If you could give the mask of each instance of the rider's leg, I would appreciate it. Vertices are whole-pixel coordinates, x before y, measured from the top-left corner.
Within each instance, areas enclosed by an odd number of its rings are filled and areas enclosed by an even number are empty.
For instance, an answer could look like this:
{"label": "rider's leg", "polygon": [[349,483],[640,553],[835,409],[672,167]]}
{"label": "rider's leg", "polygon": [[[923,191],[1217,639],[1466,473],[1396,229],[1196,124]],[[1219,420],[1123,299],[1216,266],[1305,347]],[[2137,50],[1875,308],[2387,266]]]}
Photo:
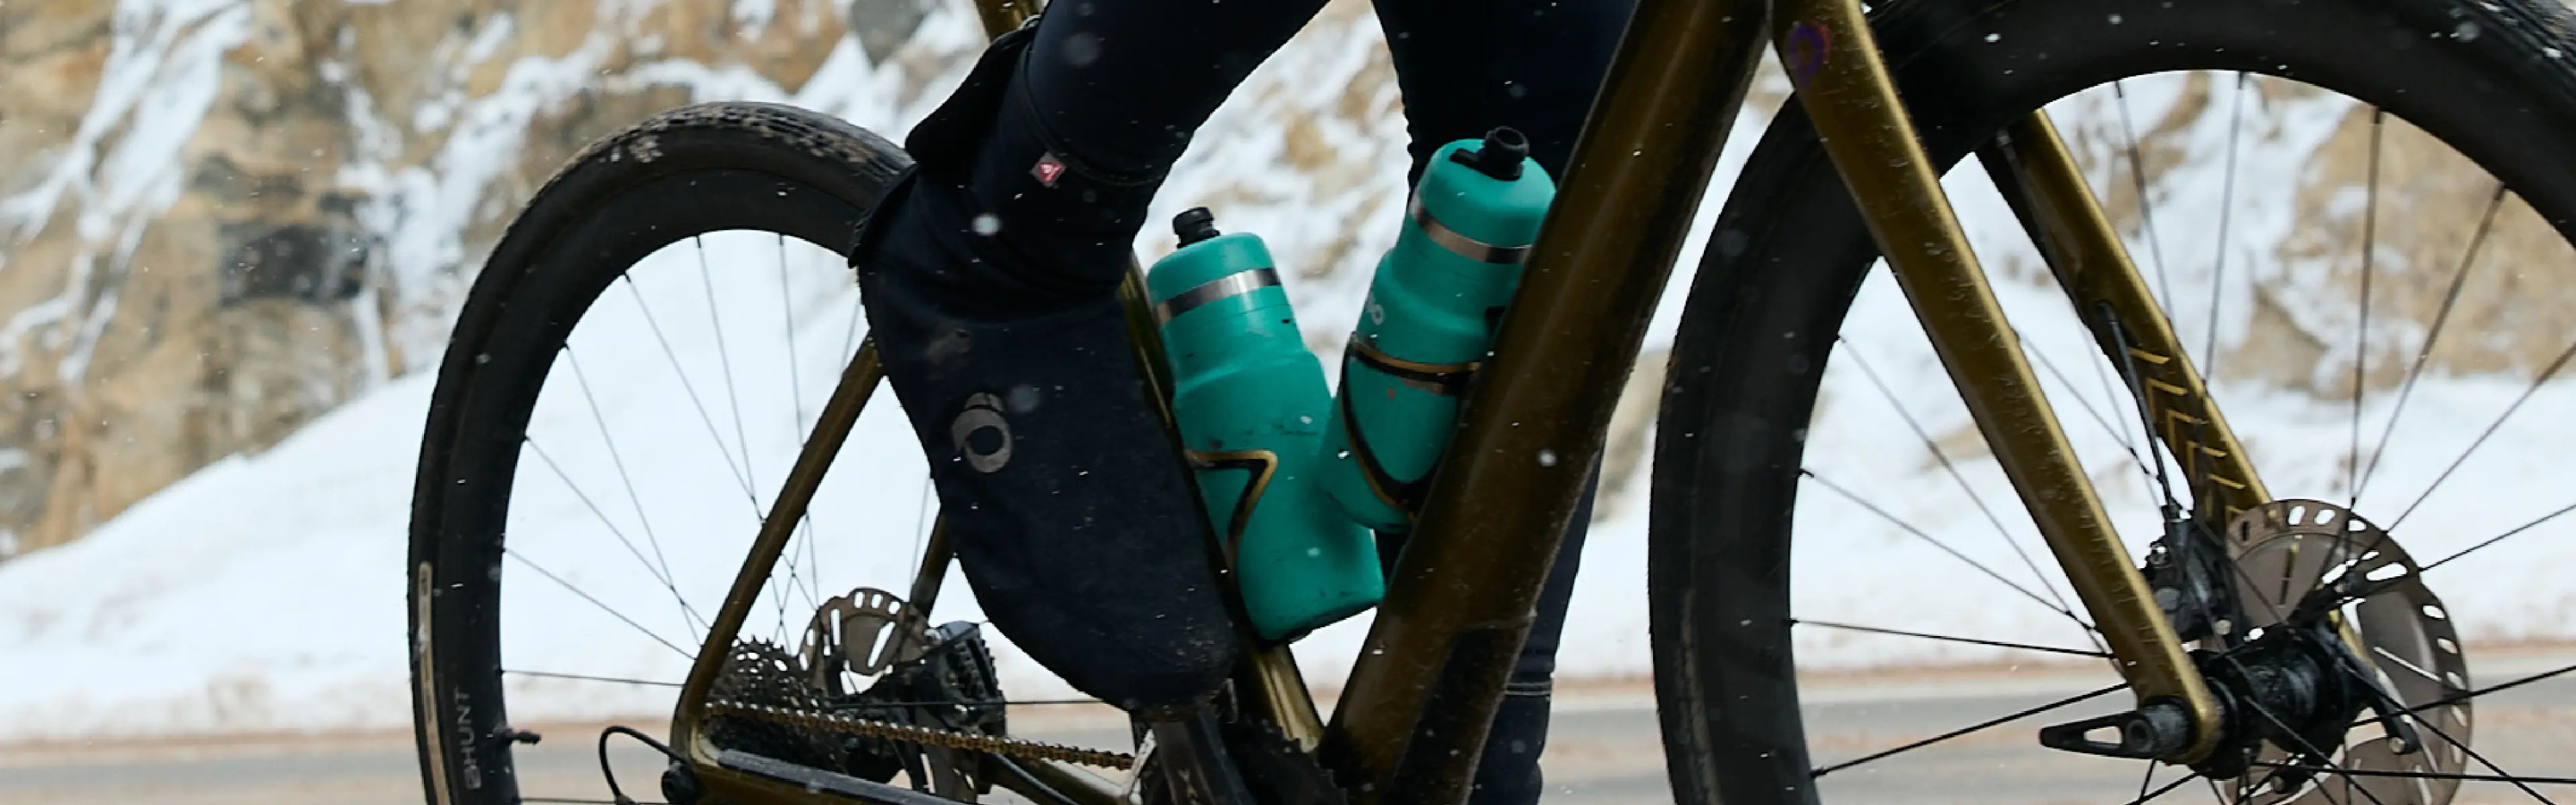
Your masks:
{"label": "rider's leg", "polygon": [[[1544,784],[1538,760],[1545,749],[1552,698],[1552,673],[1580,560],[1581,547],[1593,512],[1600,472],[1597,463],[1576,510],[1572,515],[1565,541],[1541,588],[1530,633],[1512,671],[1478,763],[1468,805],[1529,805],[1539,800]],[[1403,539],[1380,539],[1381,558],[1391,571],[1401,554]]]}
{"label": "rider's leg", "polygon": [[1546,745],[1552,698],[1552,673],[1580,558],[1580,550],[1593,509],[1599,474],[1597,468],[1571,521],[1565,543],[1542,588],[1536,608],[1536,618],[1510,678],[1480,760],[1471,805],[1527,805],[1539,801],[1544,784],[1538,760]]}
{"label": "rider's leg", "polygon": [[[1376,8],[1390,45],[1404,101],[1416,178],[1431,153],[1447,142],[1480,136],[1494,126],[1518,128],[1531,142],[1531,156],[1554,177],[1562,179],[1576,139],[1633,7],[1633,0],[1378,0]],[[1556,652],[1599,477],[1597,466],[1539,599],[1532,630],[1511,678],[1478,766],[1473,805],[1526,805],[1539,799],[1542,783],[1537,759],[1545,746]]]}
{"label": "rider's leg", "polygon": [[1132,246],[1151,196],[1195,129],[1248,71],[1304,24],[1321,2],[1159,3],[1065,0],[1033,31],[1016,32],[988,51],[967,82],[907,138],[917,168],[894,187],[860,233],[852,256],[885,370],[931,462],[950,538],[987,617],[1031,656],[1086,692],[1133,710],[1186,706],[1213,691],[1240,654],[1187,471],[1145,388],[1114,290],[1131,266]]}
{"label": "rider's leg", "polygon": [[1491,127],[1506,125],[1519,129],[1531,142],[1531,157],[1559,180],[1635,0],[1377,0],[1376,10],[1390,47],[1404,103],[1412,156],[1417,167],[1447,141],[1479,137]]}

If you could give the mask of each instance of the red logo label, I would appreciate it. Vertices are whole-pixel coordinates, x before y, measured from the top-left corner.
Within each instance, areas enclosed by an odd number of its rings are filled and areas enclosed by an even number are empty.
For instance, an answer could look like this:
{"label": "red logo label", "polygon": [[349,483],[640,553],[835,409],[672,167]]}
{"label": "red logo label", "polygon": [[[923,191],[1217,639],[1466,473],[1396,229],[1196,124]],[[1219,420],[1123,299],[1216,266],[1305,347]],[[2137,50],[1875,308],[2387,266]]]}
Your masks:
{"label": "red logo label", "polygon": [[1044,186],[1053,188],[1067,166],[1050,152],[1042,155],[1032,169],[1031,174]]}

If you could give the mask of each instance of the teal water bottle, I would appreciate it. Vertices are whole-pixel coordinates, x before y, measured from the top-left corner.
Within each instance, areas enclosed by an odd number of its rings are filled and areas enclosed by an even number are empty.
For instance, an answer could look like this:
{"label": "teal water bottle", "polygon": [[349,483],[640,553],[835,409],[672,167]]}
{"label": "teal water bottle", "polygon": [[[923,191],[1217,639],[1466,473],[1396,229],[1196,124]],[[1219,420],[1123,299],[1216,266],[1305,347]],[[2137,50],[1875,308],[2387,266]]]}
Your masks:
{"label": "teal water bottle", "polygon": [[1510,128],[1497,128],[1481,140],[1454,141],[1435,153],[1418,181],[1399,240],[1378,265],[1360,321],[1346,349],[1335,414],[1328,423],[1321,452],[1321,485],[1348,518],[1379,531],[1408,532],[1433,468],[1452,435],[1467,381],[1489,350],[1502,311],[1516,289],[1527,254],[1555,192],[1553,180],[1527,156],[1526,139]]}
{"label": "teal water bottle", "polygon": [[1184,211],[1174,220],[1181,247],[1149,269],[1146,284],[1175,375],[1174,413],[1208,513],[1227,544],[1247,613],[1260,638],[1287,640],[1372,607],[1384,594],[1383,579],[1371,535],[1339,515],[1313,484],[1319,444],[1331,401],[1320,363],[1305,346],[1271,257],[1258,236],[1218,233],[1207,209]]}

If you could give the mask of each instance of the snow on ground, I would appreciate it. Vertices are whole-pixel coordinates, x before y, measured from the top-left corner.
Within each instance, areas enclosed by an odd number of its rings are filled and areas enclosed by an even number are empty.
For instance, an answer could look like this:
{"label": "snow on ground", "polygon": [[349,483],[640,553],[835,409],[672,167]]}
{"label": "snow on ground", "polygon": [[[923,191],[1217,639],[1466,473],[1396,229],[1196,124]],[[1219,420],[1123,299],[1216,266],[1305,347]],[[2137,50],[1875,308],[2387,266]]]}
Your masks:
{"label": "snow on ground", "polygon": [[[395,379],[262,454],[225,460],[157,495],[78,543],[0,564],[0,740],[135,733],[397,727],[409,722],[402,564],[415,457],[433,372]],[[672,247],[611,288],[558,361],[524,451],[505,564],[504,658],[512,671],[677,680],[799,438],[849,355],[856,296],[831,254],[762,237],[722,235]],[[1825,408],[1810,432],[1810,469],[2038,595],[2047,557],[1992,462],[1984,457],[1902,299],[1882,274],[1865,289],[1826,377]],[[1397,125],[1321,127],[1326,145],[1373,155],[1385,175],[1270,187],[1252,179],[1287,146],[1258,125],[1265,107],[1298,87],[1341,86],[1357,63],[1269,65],[1199,140],[1157,215],[1216,196],[1228,228],[1264,233],[1285,264],[1316,265],[1325,276],[1291,280],[1318,344],[1335,344],[1355,316],[1367,264],[1393,233],[1401,138]],[[1798,513],[1795,606],[1801,617],[2073,646],[2084,640],[2062,616],[1811,480]],[[786,575],[754,608],[747,634],[792,646],[814,601],[862,585],[900,589],[915,559],[926,503],[920,460],[889,400],[879,400],[827,481]],[[2125,451],[2133,426],[2072,320],[2031,266],[2029,250],[1976,170],[1951,181],[1988,264],[2017,279],[1998,286],[2026,341],[2048,359],[2044,382],[2121,525],[2151,525],[2152,499]],[[2565,504],[2564,477],[2540,457],[2576,452],[2562,412],[2576,410],[2576,382],[2544,388],[2409,520],[2405,544],[2421,558],[2440,557]],[[1643,505],[1593,529],[1559,667],[1566,676],[1633,676],[1648,673]],[[2278,494],[2343,499],[2349,411],[2343,402],[2222,378],[2218,392]],[[2473,640],[2550,636],[2576,616],[2576,592],[2558,581],[2576,542],[2562,539],[2472,556],[2432,577]],[[2365,514],[2393,520],[2522,390],[2517,378],[2438,377],[2416,388],[2390,458],[2363,498]],[[2162,243],[2177,288],[2209,288],[2220,138],[2191,137],[2189,163],[2157,186]],[[643,713],[667,706],[669,690],[527,675],[512,676],[512,714],[519,720]],[[2237,204],[2286,211],[2303,155],[2338,109],[2278,110],[2284,130],[2247,149]],[[2008,659],[2000,650],[1809,630],[1799,637],[1802,661],[1838,666]],[[894,108],[889,78],[852,65],[791,99],[867,122],[906,123],[922,110]],[[2235,222],[2233,292],[2285,270],[2260,260],[2287,225],[2259,214]],[[1364,617],[1321,631],[1298,646],[1312,682],[1343,677],[1367,626]],[[1072,693],[992,633],[1014,698],[1051,698]],[[1758,112],[1740,122],[1705,209],[1712,214],[1763,123]],[[2151,121],[2178,95],[2178,78],[2132,82],[2133,111]],[[1669,343],[1689,272],[1679,271],[1650,332],[1651,347]],[[966,584],[952,576],[936,619],[977,618]],[[2110,121],[2099,92],[2071,100],[2062,126]],[[1991,519],[1924,447],[1917,429],[1944,445]],[[1364,16],[1313,33],[1373,47]],[[2205,304],[2175,305],[2183,333],[2204,333],[2213,319]],[[2220,341],[2241,336],[2246,310],[2220,310]],[[2372,399],[2362,418],[2374,435],[2395,401]],[[710,87],[749,80],[727,73],[690,79]],[[1141,244],[1149,255],[1169,247],[1150,229]]]}

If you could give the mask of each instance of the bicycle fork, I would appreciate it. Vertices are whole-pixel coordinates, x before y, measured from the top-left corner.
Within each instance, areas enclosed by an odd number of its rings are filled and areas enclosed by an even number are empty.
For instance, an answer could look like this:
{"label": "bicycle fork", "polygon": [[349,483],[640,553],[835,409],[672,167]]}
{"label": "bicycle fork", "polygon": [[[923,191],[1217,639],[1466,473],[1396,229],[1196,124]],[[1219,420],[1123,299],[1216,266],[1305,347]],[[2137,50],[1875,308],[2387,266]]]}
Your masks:
{"label": "bicycle fork", "polygon": [[[1788,3],[1773,21],[1774,36],[1813,124],[1972,416],[2106,642],[2141,707],[2136,717],[2146,730],[2123,748],[2137,756],[2190,764],[2208,756],[2220,738],[2222,711],[2111,524],[1971,250],[1910,121],[1855,0],[1802,0]],[[1981,150],[1981,163],[2041,247],[2044,257],[2109,359],[2136,368],[2131,379],[2144,415],[2183,466],[2201,522],[2216,523],[2269,499],[2232,434],[2048,118],[2035,110]]]}

